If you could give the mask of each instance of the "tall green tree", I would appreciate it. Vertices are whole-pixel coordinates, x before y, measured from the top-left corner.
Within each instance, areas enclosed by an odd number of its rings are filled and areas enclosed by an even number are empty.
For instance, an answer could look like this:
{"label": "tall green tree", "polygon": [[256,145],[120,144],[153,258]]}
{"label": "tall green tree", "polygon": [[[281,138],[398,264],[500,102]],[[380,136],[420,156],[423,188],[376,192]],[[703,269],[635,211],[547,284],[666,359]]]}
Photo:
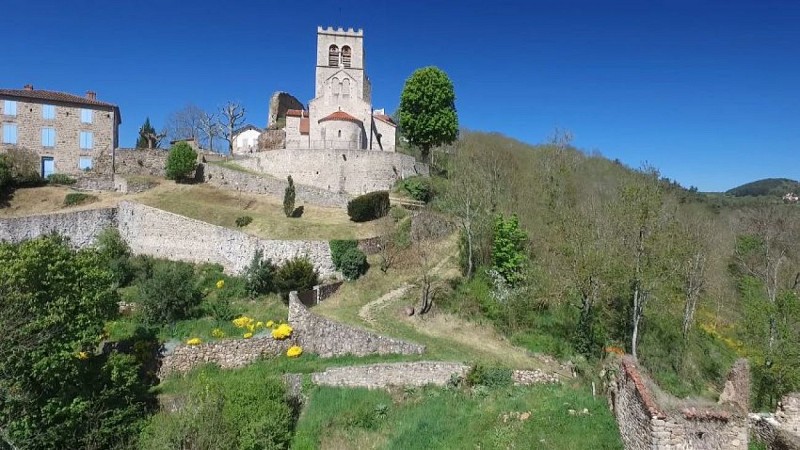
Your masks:
{"label": "tall green tree", "polygon": [[192,177],[197,166],[197,152],[186,142],[182,141],[175,144],[170,150],[166,162],[165,172],[167,178],[180,182],[186,181]]}
{"label": "tall green tree", "polygon": [[292,217],[295,209],[295,201],[296,193],[294,183],[290,174],[287,178],[288,185],[285,190],[283,202],[283,209],[286,217]]}
{"label": "tall green tree", "polygon": [[139,138],[137,139],[136,148],[144,148],[151,149],[159,147],[166,133],[158,133],[150,122],[150,121],[148,116],[139,131]]}
{"label": "tall green tree", "polygon": [[420,149],[424,161],[429,159],[430,149],[436,146],[453,142],[457,138],[458,130],[458,120],[455,104],[455,94],[452,82],[445,72],[436,67],[431,66],[416,70],[406,81],[401,96],[399,111],[400,125],[403,134],[409,141],[413,145]]}
{"label": "tall green tree", "polygon": [[494,242],[492,255],[493,267],[505,280],[509,285],[514,286],[523,280],[524,269],[528,261],[526,253],[527,235],[524,230],[521,229],[518,218],[515,214],[506,219],[501,215],[497,215],[494,226]]}
{"label": "tall green tree", "polygon": [[0,440],[17,449],[66,448],[115,448],[136,435],[152,399],[138,374],[139,368],[133,356],[99,352],[104,323],[116,316],[118,298],[114,289],[113,275],[105,266],[104,259],[94,250],[73,251],[60,236],[48,236],[18,244],[0,244],[0,329],[4,330],[0,345]]}

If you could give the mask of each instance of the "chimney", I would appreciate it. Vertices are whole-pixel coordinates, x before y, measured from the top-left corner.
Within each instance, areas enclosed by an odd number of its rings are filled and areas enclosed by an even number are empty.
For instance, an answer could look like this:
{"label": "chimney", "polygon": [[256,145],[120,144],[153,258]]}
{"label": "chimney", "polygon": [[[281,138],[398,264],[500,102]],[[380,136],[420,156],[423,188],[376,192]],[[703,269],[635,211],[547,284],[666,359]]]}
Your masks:
{"label": "chimney", "polygon": [[96,92],[92,91],[87,91],[86,94],[86,98],[90,100],[96,100]]}
{"label": "chimney", "polygon": [[32,91],[33,89],[33,85],[31,84],[28,84],[24,85],[24,90],[28,91]]}

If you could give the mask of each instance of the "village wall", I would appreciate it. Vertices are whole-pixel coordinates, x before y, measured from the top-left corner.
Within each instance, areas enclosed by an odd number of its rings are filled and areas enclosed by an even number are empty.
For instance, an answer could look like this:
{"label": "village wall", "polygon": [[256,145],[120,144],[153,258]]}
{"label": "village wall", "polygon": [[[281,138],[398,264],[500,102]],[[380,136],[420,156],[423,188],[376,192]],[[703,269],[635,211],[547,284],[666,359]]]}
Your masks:
{"label": "village wall", "polygon": [[400,153],[362,150],[328,150],[286,149],[259,153],[250,158],[237,160],[238,164],[250,170],[269,174],[283,180],[290,174],[296,183],[323,189],[327,191],[360,195],[368,192],[390,189],[398,180],[417,175],[429,176],[429,169],[427,165],[416,162],[414,157]]}
{"label": "village wall", "polygon": [[284,355],[290,346],[295,344],[293,339],[275,340],[268,334],[263,336],[255,336],[249,339],[242,338],[221,340],[195,345],[180,344],[169,350],[163,352],[161,359],[161,364],[157,375],[160,380],[173,373],[185,373],[193,368],[204,364],[213,363],[222,368],[235,368],[244,366],[263,356],[273,356]]}
{"label": "village wall", "polygon": [[117,208],[101,208],[75,211],[60,213],[8,218],[0,218],[0,241],[16,243],[53,233],[69,237],[71,245],[76,248],[80,248],[92,245],[99,234],[107,228],[117,226]]}

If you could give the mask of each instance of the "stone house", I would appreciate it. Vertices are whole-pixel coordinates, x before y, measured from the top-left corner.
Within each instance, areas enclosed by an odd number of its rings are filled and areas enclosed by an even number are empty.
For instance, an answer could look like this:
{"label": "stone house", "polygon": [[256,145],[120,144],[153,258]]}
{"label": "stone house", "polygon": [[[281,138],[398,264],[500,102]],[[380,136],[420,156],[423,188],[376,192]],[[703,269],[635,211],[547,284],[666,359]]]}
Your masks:
{"label": "stone house", "polygon": [[365,70],[365,61],[363,43],[363,30],[323,28],[317,27],[317,45],[315,98],[310,101],[308,110],[291,109],[286,112],[286,149],[316,149],[369,150],[395,151],[396,126],[390,117],[381,112],[376,115],[371,104],[372,87]]}
{"label": "stone house", "polygon": [[56,173],[78,175],[92,168],[97,157],[110,155],[112,159],[118,144],[121,115],[117,105],[97,100],[95,92],[90,91],[83,97],[61,92],[36,89],[27,84],[23,89],[0,89],[0,117],[1,127],[0,152],[16,147],[28,149],[37,154],[40,160],[40,172],[43,177]]}
{"label": "stone house", "polygon": [[258,143],[259,137],[263,131],[263,130],[251,124],[247,124],[233,132],[233,154],[246,154],[255,152],[258,148]]}

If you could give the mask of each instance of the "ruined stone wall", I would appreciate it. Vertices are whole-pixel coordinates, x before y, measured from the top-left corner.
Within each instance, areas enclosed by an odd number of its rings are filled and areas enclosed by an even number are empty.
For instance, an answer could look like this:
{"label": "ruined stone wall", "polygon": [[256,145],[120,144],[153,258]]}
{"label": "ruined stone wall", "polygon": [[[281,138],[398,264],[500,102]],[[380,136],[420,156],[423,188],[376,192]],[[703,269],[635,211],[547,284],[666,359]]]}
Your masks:
{"label": "ruined stone wall", "polygon": [[469,366],[459,363],[423,361],[366,365],[328,368],[324,372],[312,374],[312,382],[319,385],[339,387],[362,387],[370,389],[377,389],[392,386],[422,386],[429,385],[445,386],[453,375],[463,377],[469,372]]}
{"label": "ruined stone wall", "polygon": [[756,440],[764,444],[768,449],[777,450],[800,450],[800,393],[792,393],[783,397],[779,403],[775,414],[761,414],[755,413],[748,416],[751,434]]}
{"label": "ruined stone wall", "polygon": [[262,132],[258,139],[257,147],[257,151],[269,151],[282,149],[286,147],[286,138],[287,134],[285,130],[282,129],[278,130],[266,130]]}
{"label": "ruined stone wall", "polygon": [[[122,175],[143,175],[165,177],[165,168],[168,151],[164,149],[128,149],[120,148],[115,150],[114,161],[115,173]],[[105,173],[111,173],[112,158],[111,154],[97,155],[94,166],[90,172]]]}
{"label": "ruined stone wall", "polygon": [[256,336],[249,339],[229,339],[193,345],[180,344],[172,349],[164,351],[161,361],[161,366],[157,375],[161,379],[172,373],[184,373],[195,367],[203,364],[212,363],[222,368],[235,368],[244,366],[263,356],[275,356],[284,355],[290,346],[294,345],[294,341],[290,339],[282,340],[274,340],[270,335]]}
{"label": "ruined stone wall", "polygon": [[289,109],[294,109],[301,110],[305,109],[304,105],[297,98],[286,92],[276,91],[278,92],[273,93],[270,99],[269,106],[269,111],[267,121],[267,127],[274,125],[278,118],[285,117],[286,113]]}
{"label": "ruined stone wall", "polygon": [[56,233],[70,238],[70,242],[73,247],[80,248],[93,244],[97,236],[105,229],[111,227],[117,227],[117,213],[116,208],[103,208],[74,211],[61,213],[9,218],[0,218],[0,241],[16,243],[52,233]]}
{"label": "ruined stone wall", "polygon": [[291,175],[296,183],[323,189],[332,192],[339,192],[358,195],[373,191],[390,189],[398,180],[417,175],[429,176],[428,166],[418,162],[411,156],[398,153],[363,150],[325,150],[287,149],[260,153],[249,159],[238,161],[243,167],[257,172],[266,173],[281,179]]}
{"label": "ruined stone wall", "polygon": [[291,292],[289,299],[289,322],[298,334],[300,345],[307,351],[318,354],[322,357],[331,357],[348,355],[361,356],[377,354],[420,354],[424,352],[425,346],[383,336],[330,320],[312,313],[300,302],[296,292]]}
{"label": "ruined stone wall", "polygon": [[299,256],[308,256],[322,278],[334,273],[328,241],[273,240],[261,239],[245,233],[214,225],[136,203],[124,201],[119,204],[118,220],[120,233],[135,254],[144,254],[156,257],[199,263],[219,263],[230,273],[240,273],[249,265],[256,250],[262,249],[265,257],[279,265],[289,259]]}
{"label": "ruined stone wall", "polygon": [[[749,385],[746,392],[729,392],[725,404],[693,405],[686,401],[671,398],[669,408],[657,403],[656,398],[666,398],[667,394],[660,392],[654,393],[655,385],[640,369],[635,359],[626,355],[620,361],[609,390],[610,400],[625,448],[634,450],[643,449],[723,449],[744,450],[748,448],[748,434],[746,411],[739,406],[739,400],[744,396],[749,395]],[[741,391],[745,385],[734,378],[742,373],[741,366],[747,362],[737,362],[738,369],[732,372],[734,380],[729,378],[729,384],[736,387]]]}
{"label": "ruined stone wall", "polygon": [[[203,173],[204,181],[209,184],[221,188],[257,194],[267,194],[282,199],[288,183],[285,177],[280,179],[264,174],[257,175],[224,167],[216,164],[204,164]],[[352,198],[348,195],[324,190],[295,183],[296,197],[296,205],[300,206],[306,203],[320,206],[337,207],[346,207],[347,202]],[[238,164],[243,160],[237,160]]]}

